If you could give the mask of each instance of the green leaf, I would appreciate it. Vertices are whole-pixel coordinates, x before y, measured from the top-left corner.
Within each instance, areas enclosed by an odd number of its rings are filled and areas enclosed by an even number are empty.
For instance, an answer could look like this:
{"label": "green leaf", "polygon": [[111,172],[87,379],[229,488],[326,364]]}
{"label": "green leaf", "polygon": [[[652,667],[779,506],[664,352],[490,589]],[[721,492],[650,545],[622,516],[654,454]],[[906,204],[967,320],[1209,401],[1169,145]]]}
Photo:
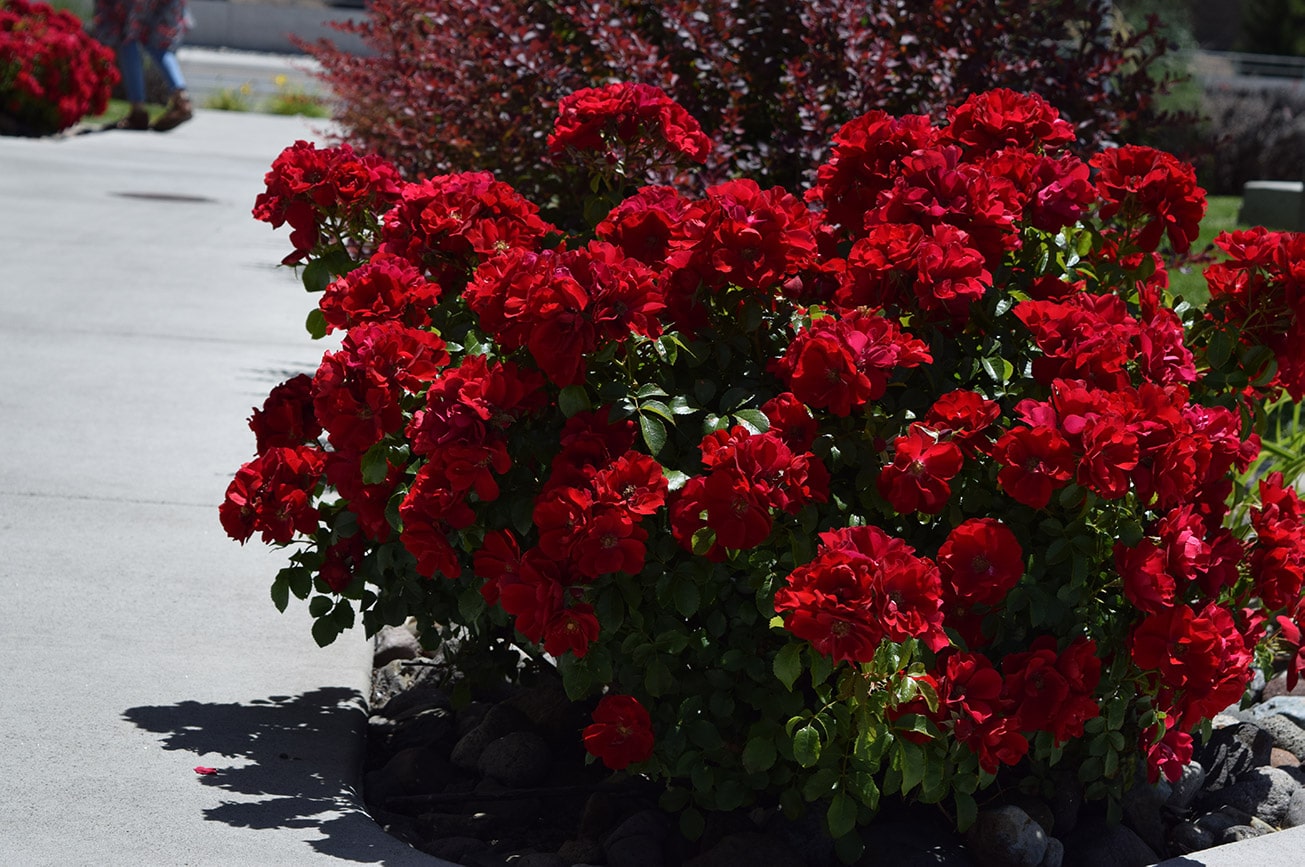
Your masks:
{"label": "green leaf", "polygon": [[716,386],[712,380],[708,379],[700,379],[695,381],[694,388],[694,396],[700,405],[704,405],[709,402],[715,394]]}
{"label": "green leaf", "polygon": [[568,697],[573,701],[578,701],[588,696],[592,683],[592,676],[588,667],[582,661],[578,661],[568,654],[564,656],[559,661],[558,667],[561,674],[564,689]]}
{"label": "green leaf", "polygon": [[858,811],[856,803],[845,791],[839,791],[832,798],[827,814],[827,823],[830,835],[836,839],[848,834],[854,830]]}
{"label": "green leaf", "polygon": [[383,483],[388,475],[389,467],[388,459],[389,451],[388,445],[383,441],[372,445],[364,454],[361,460],[361,476],[364,484],[374,485]]}
{"label": "green leaf", "polygon": [[901,761],[902,782],[901,791],[905,796],[922,781],[925,773],[925,757],[922,749],[916,745],[908,742],[899,742],[899,749]]}
{"label": "green leaf", "polygon": [[558,405],[565,417],[570,418],[581,412],[590,410],[592,406],[587,390],[581,385],[569,385],[562,389],[558,396]]}
{"label": "green leaf", "polygon": [[787,690],[791,692],[796,681],[802,672],[801,645],[794,643],[789,643],[776,654],[772,667],[774,674],[784,685]]}
{"label": "green leaf", "polygon": [[303,270],[301,277],[305,290],[311,293],[323,292],[337,276],[333,271],[329,258],[318,258],[309,262]]}
{"label": "green leaf", "polygon": [[1212,368],[1217,370],[1225,368],[1231,359],[1237,342],[1235,335],[1229,330],[1222,328],[1214,332],[1207,348],[1207,358]]}
{"label": "green leaf", "polygon": [[777,749],[772,737],[762,735],[750,739],[744,749],[742,756],[742,762],[744,769],[750,773],[755,773],[767,771],[773,766],[777,758]]}
{"label": "green leaf", "polygon": [[324,617],[315,620],[311,629],[313,638],[320,647],[325,647],[331,644],[340,634],[341,629],[334,619]]}
{"label": "green leaf", "polygon": [[328,597],[324,596],[316,596],[310,601],[309,608],[310,615],[314,618],[321,618],[331,611],[333,604],[332,600]]}
{"label": "green leaf", "polygon": [[834,840],[834,851],[839,861],[845,864],[857,864],[864,853],[865,843],[858,834],[849,833]]}
{"label": "green leaf", "polygon": [[839,783],[839,774],[837,770],[826,767],[817,771],[802,787],[802,797],[809,802],[813,802],[822,798],[830,792]]}
{"label": "green leaf", "polygon": [[315,340],[323,338],[327,332],[327,324],[322,312],[319,308],[315,308],[308,314],[305,325],[306,329],[312,338]]}
{"label": "green leaf", "polygon": [[679,822],[680,830],[685,839],[692,841],[701,837],[705,829],[705,820],[703,816],[696,808],[691,807],[681,812]]}
{"label": "green leaf", "polygon": [[681,615],[687,618],[692,616],[698,611],[701,601],[701,593],[696,583],[687,578],[680,578],[673,586],[673,592],[674,604]]}
{"label": "green leaf", "polygon": [[289,597],[289,580],[278,573],[278,575],[271,585],[271,597],[278,611],[284,613],[288,605]]}
{"label": "green leaf", "polygon": [[874,774],[866,771],[857,771],[849,775],[848,786],[851,792],[864,804],[871,810],[876,810],[879,802],[880,792],[875,780]]}
{"label": "green leaf", "polygon": [[300,567],[283,571],[287,576],[291,593],[297,598],[301,600],[307,599],[311,591],[312,585],[312,574],[310,569]]}
{"label": "green leaf", "polygon": [[667,666],[661,659],[654,659],[647,667],[644,680],[645,689],[652,697],[660,697],[673,690],[675,680]]}
{"label": "green leaf", "polygon": [[973,825],[977,817],[977,802],[971,794],[954,791],[953,796],[956,809],[956,822],[957,830],[963,832]]}
{"label": "green leaf", "polygon": [[458,598],[458,610],[461,617],[464,621],[473,621],[485,611],[486,607],[485,599],[477,588],[471,587],[463,591]]}
{"label": "green leaf", "polygon": [[726,391],[720,402],[720,411],[728,413],[742,406],[753,396],[750,390],[739,387],[733,387]]}
{"label": "green leaf", "polygon": [[821,746],[819,733],[814,726],[807,724],[793,733],[793,741],[794,757],[802,767],[812,767],[819,761]]}
{"label": "green leaf", "polygon": [[651,455],[657,456],[666,445],[667,433],[664,424],[656,418],[646,415],[640,414],[639,421],[642,437]]}
{"label": "green leaf", "polygon": [[739,410],[733,414],[735,420],[754,434],[761,434],[769,430],[769,420],[761,410],[751,409]]}
{"label": "green leaf", "polygon": [[709,528],[703,527],[694,532],[691,541],[693,554],[701,556],[704,555],[714,546],[716,539],[715,531]]}
{"label": "green leaf", "polygon": [[668,405],[658,400],[647,400],[640,404],[640,412],[653,414],[673,424],[675,420],[674,414]]}

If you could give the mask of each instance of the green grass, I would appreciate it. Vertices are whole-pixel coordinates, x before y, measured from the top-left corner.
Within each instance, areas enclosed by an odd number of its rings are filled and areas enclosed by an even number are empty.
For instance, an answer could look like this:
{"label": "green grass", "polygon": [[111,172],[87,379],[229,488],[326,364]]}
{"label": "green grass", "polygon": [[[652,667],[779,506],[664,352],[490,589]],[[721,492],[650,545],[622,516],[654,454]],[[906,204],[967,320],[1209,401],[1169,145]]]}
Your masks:
{"label": "green grass", "polygon": [[[1221,257],[1223,253],[1213,246],[1213,239],[1220,233],[1242,227],[1237,221],[1242,198],[1236,196],[1211,196],[1208,200],[1207,214],[1201,224],[1200,234],[1192,246],[1192,252],[1197,253],[1208,250]],[[1174,294],[1197,306],[1202,306],[1208,299],[1208,292],[1202,272],[1202,264],[1196,263],[1170,269],[1169,273],[1171,288]]]}

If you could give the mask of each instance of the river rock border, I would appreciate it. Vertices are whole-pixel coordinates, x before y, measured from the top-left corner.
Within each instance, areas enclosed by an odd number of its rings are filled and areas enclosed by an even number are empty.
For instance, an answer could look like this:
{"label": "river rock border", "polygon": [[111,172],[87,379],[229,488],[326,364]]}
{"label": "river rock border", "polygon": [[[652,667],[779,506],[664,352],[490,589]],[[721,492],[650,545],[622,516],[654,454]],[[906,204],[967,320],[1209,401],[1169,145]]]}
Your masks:
{"label": "river rock border", "polygon": [[[577,734],[587,721],[587,708],[570,703],[556,678],[540,674],[454,711],[452,692],[459,678],[439,653],[424,653],[410,628],[387,628],[376,638],[364,785],[368,808],[386,830],[429,854],[469,867],[672,867],[835,867],[831,843],[813,817],[794,824],[773,810],[756,809],[713,818],[700,842],[687,845],[674,831],[674,820],[656,808],[657,786],[585,761]],[[1197,747],[1193,760],[1177,783],[1137,784],[1124,798],[1122,823],[1111,824],[1090,805],[1084,808],[1076,777],[1068,769],[1051,802],[1013,792],[988,805],[965,836],[957,835],[934,807],[887,806],[882,818],[864,831],[866,864],[1020,867],[1140,867],[1305,824],[1305,683],[1289,692],[1281,674],[1268,682],[1258,675],[1243,709],[1235,707],[1216,717],[1211,738]]]}

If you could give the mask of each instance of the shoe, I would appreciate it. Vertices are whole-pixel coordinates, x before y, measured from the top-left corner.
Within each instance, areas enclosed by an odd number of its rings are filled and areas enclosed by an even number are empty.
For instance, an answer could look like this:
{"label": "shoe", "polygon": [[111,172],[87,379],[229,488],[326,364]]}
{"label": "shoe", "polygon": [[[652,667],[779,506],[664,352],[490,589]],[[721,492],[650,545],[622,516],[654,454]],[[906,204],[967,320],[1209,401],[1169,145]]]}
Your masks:
{"label": "shoe", "polygon": [[146,130],[150,128],[150,124],[148,112],[143,108],[133,108],[128,115],[123,118],[109,127],[111,129],[141,131]]}
{"label": "shoe", "polygon": [[150,127],[155,131],[162,132],[171,130],[192,118],[193,114],[191,103],[186,95],[179,93],[174,95],[163,114],[158,117]]}

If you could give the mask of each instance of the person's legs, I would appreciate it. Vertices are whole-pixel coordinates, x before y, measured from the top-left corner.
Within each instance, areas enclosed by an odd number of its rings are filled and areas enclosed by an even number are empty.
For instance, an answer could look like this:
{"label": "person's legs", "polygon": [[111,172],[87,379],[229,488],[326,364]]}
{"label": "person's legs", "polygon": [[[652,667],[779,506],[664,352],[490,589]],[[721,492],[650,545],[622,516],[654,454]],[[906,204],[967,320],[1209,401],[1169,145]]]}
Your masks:
{"label": "person's legs", "polygon": [[139,42],[129,41],[116,48],[117,60],[127,98],[131,106],[129,115],[117,124],[118,128],[138,130],[146,129],[149,123],[148,116],[144,106],[145,94],[143,63]]}
{"label": "person's legs", "polygon": [[165,112],[154,121],[153,128],[157,131],[166,131],[172,129],[190,119],[193,115],[192,109],[186,89],[186,83],[175,53],[169,50],[158,50],[151,48],[150,54],[162,72],[173,91],[173,95]]}
{"label": "person's legs", "polygon": [[186,83],[175,53],[170,50],[159,50],[151,47],[149,51],[152,58],[162,72],[170,87],[174,91],[186,91]]}

